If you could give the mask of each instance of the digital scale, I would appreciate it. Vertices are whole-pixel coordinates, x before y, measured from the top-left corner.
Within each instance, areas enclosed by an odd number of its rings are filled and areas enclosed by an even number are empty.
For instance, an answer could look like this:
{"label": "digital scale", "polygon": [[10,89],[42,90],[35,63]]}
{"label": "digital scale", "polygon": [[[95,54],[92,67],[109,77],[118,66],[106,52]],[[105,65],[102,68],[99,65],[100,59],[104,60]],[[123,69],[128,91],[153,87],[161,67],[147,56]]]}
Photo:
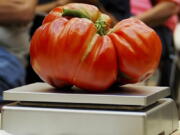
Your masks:
{"label": "digital scale", "polygon": [[169,135],[178,128],[178,115],[175,103],[172,99],[166,98],[170,93],[169,87],[154,87],[148,86],[126,85],[114,88],[103,93],[98,93],[86,92],[75,87],[68,89],[56,89],[45,83],[35,83],[32,84],[5,91],[4,94],[4,100],[13,101],[15,102],[7,105],[2,108],[2,129],[13,135]]}

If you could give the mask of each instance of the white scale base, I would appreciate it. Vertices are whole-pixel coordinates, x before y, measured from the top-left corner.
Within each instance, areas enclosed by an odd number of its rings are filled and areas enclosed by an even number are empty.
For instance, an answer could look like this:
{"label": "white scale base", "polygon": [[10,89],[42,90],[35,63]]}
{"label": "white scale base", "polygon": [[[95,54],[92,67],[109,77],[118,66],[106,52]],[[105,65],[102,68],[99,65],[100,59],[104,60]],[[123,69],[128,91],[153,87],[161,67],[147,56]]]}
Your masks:
{"label": "white scale base", "polygon": [[[2,129],[11,134],[16,135],[169,135],[178,128],[178,119],[176,106],[173,100],[168,98],[162,98],[169,94],[169,90],[165,87],[153,87],[135,86],[131,85],[120,87],[127,90],[129,94],[123,92],[119,94],[112,94],[112,93],[107,96],[107,94],[91,94],[77,93],[79,94],[71,93],[61,93],[48,94],[47,89],[52,89],[49,85],[40,83],[30,85],[18,88],[11,90],[5,92],[4,96],[6,100],[22,101],[25,103],[33,102],[34,103],[31,105],[20,105],[15,102],[3,107],[2,116]],[[53,104],[60,104],[65,102],[63,101],[69,101],[68,104],[72,103],[79,104],[92,105],[91,102],[94,96],[100,100],[93,100],[93,107],[95,103],[96,106],[107,105],[114,106],[111,102],[115,102],[115,101],[109,99],[114,96],[119,97],[119,100],[124,100],[125,103],[128,99],[134,102],[125,104],[123,104],[116,99],[115,105],[123,106],[122,105],[132,106],[132,108],[135,108],[139,105],[132,105],[136,103],[140,104],[139,106],[145,108],[140,110],[138,109],[134,110],[130,109],[100,109],[97,107],[89,109],[85,108],[70,107],[68,108],[53,106]],[[41,96],[41,101],[36,101],[36,94]],[[130,92],[133,88],[139,94],[133,94]],[[53,102],[53,95],[55,99],[55,94],[59,101]],[[87,98],[76,98],[83,95]],[[42,92],[42,88],[44,91],[46,86],[46,92]],[[23,97],[28,97],[29,94],[31,96],[26,99]],[[48,104],[46,100],[51,100]],[[36,91],[35,93],[34,89],[40,89]],[[142,88],[143,88],[145,92],[142,92]],[[49,95],[49,99],[45,97]],[[39,105],[35,106],[33,104],[37,104]],[[129,91],[126,89],[132,89]],[[70,102],[72,98],[73,102]],[[45,103],[47,105],[45,108]],[[149,93],[146,91],[149,90]],[[35,96],[31,94],[35,94]]]}

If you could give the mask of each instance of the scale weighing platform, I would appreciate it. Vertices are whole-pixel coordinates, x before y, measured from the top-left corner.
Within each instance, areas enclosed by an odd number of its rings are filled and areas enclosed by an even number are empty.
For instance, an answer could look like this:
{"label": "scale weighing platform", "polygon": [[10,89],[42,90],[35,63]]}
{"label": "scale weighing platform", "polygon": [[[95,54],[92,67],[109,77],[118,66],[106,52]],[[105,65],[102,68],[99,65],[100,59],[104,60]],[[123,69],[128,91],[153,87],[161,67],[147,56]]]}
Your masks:
{"label": "scale weighing platform", "polygon": [[175,103],[171,98],[166,98],[170,93],[169,87],[136,86],[138,85],[126,85],[106,91],[105,93],[93,93],[83,91],[75,87],[65,90],[58,90],[45,83],[36,83],[28,85],[9,90],[4,92],[4,100],[13,101],[15,102],[7,105],[2,108],[2,129],[14,135],[168,135],[178,129],[178,116]]}

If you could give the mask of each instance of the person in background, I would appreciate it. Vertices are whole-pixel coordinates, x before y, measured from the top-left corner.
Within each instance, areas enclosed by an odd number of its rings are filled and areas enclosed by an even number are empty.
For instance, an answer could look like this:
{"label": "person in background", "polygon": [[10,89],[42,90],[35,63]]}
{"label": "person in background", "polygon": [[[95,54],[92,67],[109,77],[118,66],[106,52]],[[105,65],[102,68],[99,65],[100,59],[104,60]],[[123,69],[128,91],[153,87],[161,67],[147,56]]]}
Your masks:
{"label": "person in background", "polygon": [[105,11],[109,13],[116,18],[118,22],[119,21],[123,19],[129,18],[131,15],[130,11],[130,7],[129,0],[96,0],[99,1],[99,4],[100,2]]}
{"label": "person in background", "polygon": [[13,88],[25,84],[25,70],[27,62],[26,56],[29,52],[29,26],[31,22],[33,19],[35,13],[35,9],[37,2],[36,0],[0,0],[0,53],[0,101],[2,101],[2,92],[5,90]]}
{"label": "person in background", "polygon": [[179,13],[179,8],[180,0],[140,0],[138,1],[134,0],[130,0],[131,9],[131,13],[141,20],[149,26],[155,28],[153,27],[161,26],[165,26],[172,31],[173,31],[176,25],[178,20],[177,15],[178,11]]}
{"label": "person in background", "polygon": [[68,3],[71,1],[69,0],[39,0],[38,4],[36,8],[36,13],[45,14],[49,12],[54,8]]}

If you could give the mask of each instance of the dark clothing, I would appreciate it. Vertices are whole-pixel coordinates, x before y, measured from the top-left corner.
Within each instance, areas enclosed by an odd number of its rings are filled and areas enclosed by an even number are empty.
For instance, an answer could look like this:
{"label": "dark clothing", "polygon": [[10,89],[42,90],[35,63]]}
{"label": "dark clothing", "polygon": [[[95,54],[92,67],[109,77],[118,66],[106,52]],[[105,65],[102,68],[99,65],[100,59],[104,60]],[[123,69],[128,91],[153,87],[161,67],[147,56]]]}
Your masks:
{"label": "dark clothing", "polygon": [[131,16],[130,11],[130,7],[129,0],[100,0],[100,1],[106,10],[108,12],[112,14],[119,20],[121,20],[127,18]]}
{"label": "dark clothing", "polygon": [[159,86],[169,86],[171,89],[172,95],[174,91],[173,86],[174,88],[175,66],[175,58],[176,58],[173,39],[173,34],[171,30],[165,26],[159,26],[153,29],[158,33],[158,34],[162,42],[163,47],[161,59],[160,68],[160,75]]}
{"label": "dark clothing", "polygon": [[56,0],[39,0],[38,3],[39,4],[43,4],[48,3]]}
{"label": "dark clothing", "polygon": [[171,56],[175,54],[174,51],[175,53],[173,39],[173,34],[172,32],[168,27],[164,26],[158,26],[154,28],[153,28],[157,33],[159,36],[162,42],[163,48],[162,52],[162,56],[161,60],[168,59],[170,59]]}

